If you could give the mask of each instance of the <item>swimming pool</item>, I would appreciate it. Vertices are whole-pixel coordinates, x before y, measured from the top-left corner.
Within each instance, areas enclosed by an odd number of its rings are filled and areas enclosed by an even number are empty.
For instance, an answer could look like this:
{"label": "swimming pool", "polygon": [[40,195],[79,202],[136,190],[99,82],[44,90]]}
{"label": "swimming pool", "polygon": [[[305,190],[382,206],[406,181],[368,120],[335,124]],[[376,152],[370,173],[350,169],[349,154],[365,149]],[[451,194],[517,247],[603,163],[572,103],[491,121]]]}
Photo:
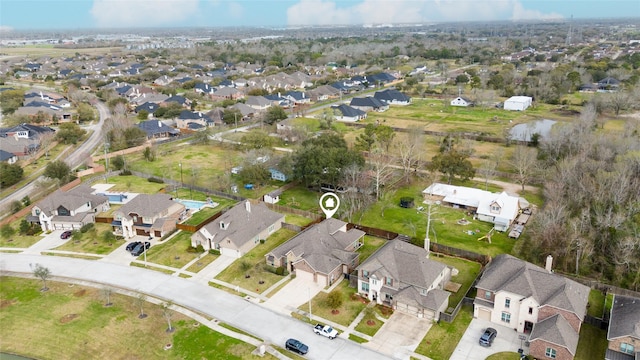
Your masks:
{"label": "swimming pool", "polygon": [[183,199],[176,199],[174,200],[182,204],[188,209],[193,211],[197,211],[199,210],[206,205],[208,205],[208,203],[203,201],[187,200]]}

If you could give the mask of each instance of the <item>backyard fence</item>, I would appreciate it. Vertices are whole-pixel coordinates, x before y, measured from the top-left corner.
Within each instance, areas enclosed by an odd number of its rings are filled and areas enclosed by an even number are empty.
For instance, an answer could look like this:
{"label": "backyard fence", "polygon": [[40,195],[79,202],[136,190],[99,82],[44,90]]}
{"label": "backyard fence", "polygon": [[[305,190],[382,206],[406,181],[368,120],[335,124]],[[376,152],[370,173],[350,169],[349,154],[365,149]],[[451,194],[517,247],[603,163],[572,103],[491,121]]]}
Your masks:
{"label": "backyard fence", "polygon": [[583,322],[591,325],[603,330],[607,330],[609,325],[607,321],[603,319],[599,318],[586,314]]}
{"label": "backyard fence", "polygon": [[436,243],[430,242],[430,249],[432,252],[444,254],[466,259],[476,262],[481,263],[483,266],[487,264],[491,261],[491,257],[488,255],[481,254],[470,251],[452,247]]}
{"label": "backyard fence", "polygon": [[394,239],[398,237],[398,233],[393,232],[377,228],[370,227],[358,224],[349,223],[346,228],[350,230],[350,229],[354,228],[363,231],[368,235],[390,240]]}
{"label": "backyard fence", "polygon": [[322,219],[323,217],[321,215],[307,211],[276,204],[264,203],[268,208],[277,212],[283,213],[289,213],[301,216],[315,220]]}
{"label": "backyard fence", "polygon": [[226,212],[229,208],[226,208],[212,215],[198,224],[194,225],[181,223],[176,224],[176,228],[182,230],[194,233],[199,230],[203,227],[216,219]]}
{"label": "backyard fence", "polygon": [[452,313],[442,312],[440,314],[440,320],[448,323],[452,323],[454,321],[463,305],[473,305],[474,298],[464,297],[451,312]]}

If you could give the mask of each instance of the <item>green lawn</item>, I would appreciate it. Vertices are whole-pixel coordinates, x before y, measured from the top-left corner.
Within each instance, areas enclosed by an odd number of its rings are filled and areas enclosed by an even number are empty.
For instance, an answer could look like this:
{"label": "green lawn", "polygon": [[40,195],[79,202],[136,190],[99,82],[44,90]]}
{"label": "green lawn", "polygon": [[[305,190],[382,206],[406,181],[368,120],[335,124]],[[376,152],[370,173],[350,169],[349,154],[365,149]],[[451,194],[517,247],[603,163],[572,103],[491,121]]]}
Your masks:
{"label": "green lawn", "polygon": [[114,192],[127,192],[151,194],[158,193],[162,189],[166,187],[166,184],[161,184],[149,182],[147,179],[131,175],[126,175],[124,176],[113,176],[108,178],[108,184],[115,184],[107,191]]}
{"label": "green lawn", "polygon": [[[478,241],[477,239],[487,234],[494,225],[490,223],[475,220],[463,210],[442,206],[436,206],[432,211],[430,238],[432,242],[493,256],[504,253],[511,253],[515,241],[507,237],[506,233],[494,232],[491,245],[486,241]],[[411,185],[396,190],[389,199],[377,202],[363,213],[360,220],[355,220],[363,225],[381,228],[413,237],[416,245],[423,247],[426,230],[427,216],[424,212],[419,212],[415,209],[422,205],[422,191],[427,187],[426,183],[416,182]],[[410,197],[414,199],[415,207],[407,209],[399,206],[401,197]],[[460,225],[456,223],[460,218],[469,221],[469,225]]]}
{"label": "green lawn", "polygon": [[301,226],[305,226],[312,222],[313,220],[302,216],[293,214],[287,214],[289,213],[285,214],[285,222],[287,223],[296,225]]}
{"label": "green lawn", "polygon": [[377,331],[381,328],[384,323],[375,317],[375,310],[371,308],[367,308],[363,311],[365,311],[365,315],[363,318],[355,328],[355,330],[359,332],[370,336],[374,336]]}
{"label": "green lawn", "polygon": [[[2,338],[0,342],[0,351],[19,354],[39,359],[185,359],[259,359],[251,354],[255,347],[216,332],[202,325],[194,327],[194,321],[177,312],[173,312],[172,325],[177,331],[166,333],[167,324],[158,305],[145,303],[142,308],[148,316],[144,319],[139,319],[140,308],[136,305],[133,298],[116,294],[111,295],[112,307],[104,307],[105,300],[100,289],[62,283],[48,282],[49,292],[38,291],[42,285],[41,281],[21,278],[1,277],[0,293],[1,304],[0,321],[3,325]],[[171,350],[164,350],[165,344],[172,344]],[[266,359],[275,359],[270,355],[266,354]]]}
{"label": "green lawn", "polygon": [[493,354],[486,358],[486,360],[520,360],[520,354],[516,352],[501,352]]}
{"label": "green lawn", "polygon": [[210,264],[216,259],[220,256],[212,254],[208,253],[207,252],[204,256],[194,263],[188,268],[185,270],[195,273],[197,273],[205,267]]}
{"label": "green lawn", "polygon": [[575,358],[577,360],[603,359],[605,354],[608,343],[607,340],[607,334],[606,330],[601,330],[593,326],[586,323],[583,323],[581,327],[578,345]]}
{"label": "green lawn", "polygon": [[18,231],[19,221],[18,221],[11,224],[10,225],[14,231],[14,234],[6,238],[0,238],[0,247],[15,248],[27,248],[41,240],[43,238],[42,234],[30,236],[31,235],[21,235]]}
{"label": "green lawn", "polygon": [[102,223],[94,223],[94,229],[82,234],[82,238],[79,240],[75,240],[71,238],[64,244],[54,249],[56,250],[71,251],[76,252],[96,254],[108,254],[115,250],[122,244],[122,240],[106,241],[102,239],[102,233],[105,231],[112,231],[110,224]]}
{"label": "green lawn", "polygon": [[232,264],[219,274],[216,279],[236,285],[244,289],[261,293],[284,277],[273,273],[271,267],[266,264],[265,255],[275,248],[293,237],[297,233],[283,228],[274,233],[266,239],[265,243],[260,243],[240,259],[235,260]]}
{"label": "green lawn", "polygon": [[[338,313],[334,313],[331,308],[326,305],[328,294],[324,292],[321,292],[312,299],[312,314],[342,325],[348,326],[366,306],[359,296],[355,295],[357,289],[349,287],[349,280],[344,280],[331,292],[340,292],[343,299],[342,305],[336,309]],[[304,304],[299,307],[299,310],[308,311],[308,305]]]}
{"label": "green lawn", "polygon": [[449,323],[442,321],[433,325],[416,349],[416,353],[427,356],[434,360],[445,360],[450,358],[457,345],[471,321],[473,317],[473,307],[470,305],[464,305],[453,323]]}
{"label": "green lawn", "polygon": [[591,289],[589,295],[587,313],[592,316],[598,318],[602,318],[604,313],[605,299],[605,294],[600,291],[596,289]]}
{"label": "green lawn", "polygon": [[452,293],[449,299],[449,308],[455,308],[465,295],[472,285],[479,273],[481,268],[481,264],[463,259],[447,256],[437,256],[437,254],[432,254],[430,258],[436,261],[441,262],[458,270],[458,275],[452,276],[451,281],[462,285],[458,291],[454,293]]}
{"label": "green lawn", "polygon": [[360,254],[359,258],[359,262],[362,263],[376,251],[385,244],[388,240],[367,235],[365,235],[363,239],[363,246],[358,249],[358,253]]}
{"label": "green lawn", "polygon": [[194,226],[198,225],[204,221],[217,213],[221,211],[222,207],[217,206],[214,208],[206,207],[196,212],[186,221],[183,223],[190,225],[194,225]]}
{"label": "green lawn", "polygon": [[[180,231],[174,236],[168,240],[151,247],[147,252],[147,262],[168,266],[175,268],[181,268],[199,255],[198,253],[191,252],[187,252],[187,248],[191,248],[191,237],[192,233],[185,231]],[[143,260],[145,255],[140,255],[137,260]]]}
{"label": "green lawn", "polygon": [[322,195],[322,193],[312,191],[301,185],[299,185],[283,192],[280,196],[280,200],[279,204],[285,206],[308,211],[319,214],[321,214],[321,210],[319,206],[319,200]]}

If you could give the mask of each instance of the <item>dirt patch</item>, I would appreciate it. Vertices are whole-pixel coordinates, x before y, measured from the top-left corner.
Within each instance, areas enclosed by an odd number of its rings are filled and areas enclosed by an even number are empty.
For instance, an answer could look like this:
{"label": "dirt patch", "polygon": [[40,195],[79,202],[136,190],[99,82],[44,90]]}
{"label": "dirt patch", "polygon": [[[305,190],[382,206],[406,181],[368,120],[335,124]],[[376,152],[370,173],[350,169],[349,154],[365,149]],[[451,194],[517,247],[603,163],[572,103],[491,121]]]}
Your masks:
{"label": "dirt patch", "polygon": [[13,300],[4,299],[0,301],[0,309],[3,309],[12,305],[17,301]]}
{"label": "dirt patch", "polygon": [[450,292],[457,293],[457,291],[461,288],[461,284],[459,283],[449,281],[449,282],[446,283],[444,289]]}
{"label": "dirt patch", "polygon": [[60,319],[60,323],[65,324],[70,322],[76,318],[80,317],[79,316],[78,314],[67,314]]}
{"label": "dirt patch", "polygon": [[575,116],[580,115],[580,112],[576,110],[570,109],[554,109],[550,112],[564,116]]}
{"label": "dirt patch", "polygon": [[367,320],[366,324],[369,326],[373,326],[377,323],[373,320]]}
{"label": "dirt patch", "polygon": [[82,289],[77,291],[73,294],[75,297],[81,297],[85,295],[86,293],[86,289]]}
{"label": "dirt patch", "polygon": [[332,311],[331,309],[331,313],[334,315],[336,315],[340,313],[340,311],[336,309],[333,309]]}

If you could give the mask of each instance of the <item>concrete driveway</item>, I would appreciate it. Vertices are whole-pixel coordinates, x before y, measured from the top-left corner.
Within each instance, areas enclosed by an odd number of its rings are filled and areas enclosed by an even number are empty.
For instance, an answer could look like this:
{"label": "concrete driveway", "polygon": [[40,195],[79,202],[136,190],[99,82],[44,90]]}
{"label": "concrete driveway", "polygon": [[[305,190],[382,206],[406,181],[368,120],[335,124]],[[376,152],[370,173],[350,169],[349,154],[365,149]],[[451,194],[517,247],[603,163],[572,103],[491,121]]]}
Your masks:
{"label": "concrete driveway", "polygon": [[288,315],[301,305],[306,303],[320,292],[324,287],[304,279],[296,277],[266,301],[263,305],[272,310]]}
{"label": "concrete driveway", "polygon": [[[506,351],[517,352],[521,345],[524,346],[524,340],[521,341],[518,336],[523,335],[510,328],[496,324],[486,320],[476,319],[472,319],[470,324],[453,353],[450,360],[459,360],[474,359],[483,360],[492,354]],[[479,339],[483,332],[487,327],[491,327],[497,330],[497,336],[491,347],[484,347],[479,345]],[[524,347],[524,353],[528,355],[528,347]]]}
{"label": "concrete driveway", "polygon": [[65,230],[55,230],[50,233],[43,236],[43,238],[25,250],[24,253],[29,254],[38,254],[42,251],[53,249],[62,245],[71,239],[61,239],[60,236]]}
{"label": "concrete driveway", "polygon": [[432,327],[432,322],[424,319],[420,319],[416,317],[396,311],[385,323],[378,331],[370,342],[364,345],[379,352],[391,355],[396,359],[405,358],[409,356],[402,356],[413,352],[417,347],[428,331]]}
{"label": "concrete driveway", "polygon": [[141,255],[137,257],[132,256],[130,252],[126,250],[126,246],[131,242],[140,241],[140,242],[149,241],[152,247],[158,243],[158,239],[156,238],[149,240],[148,236],[141,236],[137,235],[125,241],[121,240],[117,242],[119,246],[114,250],[100,260],[112,263],[124,265],[128,265],[134,260],[143,260],[145,256]]}

